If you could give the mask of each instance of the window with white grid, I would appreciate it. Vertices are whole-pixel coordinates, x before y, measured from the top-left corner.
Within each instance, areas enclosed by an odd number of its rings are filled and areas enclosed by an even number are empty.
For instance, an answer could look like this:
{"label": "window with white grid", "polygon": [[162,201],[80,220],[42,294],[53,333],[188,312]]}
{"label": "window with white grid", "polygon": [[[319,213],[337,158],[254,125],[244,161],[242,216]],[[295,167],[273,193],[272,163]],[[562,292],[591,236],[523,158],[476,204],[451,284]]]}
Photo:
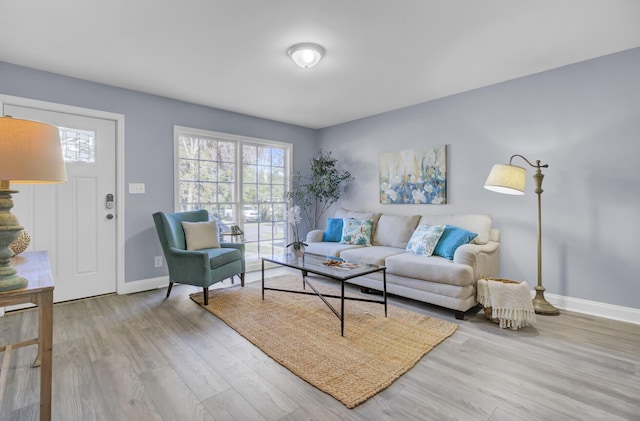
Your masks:
{"label": "window with white grid", "polygon": [[291,145],[286,143],[199,130],[176,126],[174,130],[176,176],[175,189],[176,211],[204,209],[222,222],[223,230],[228,236],[224,239],[237,241],[239,237],[233,237],[230,232],[233,225],[237,225],[244,233],[245,255],[248,264],[255,263],[262,257],[270,257],[284,252],[287,232],[285,221],[286,205],[284,194],[288,180]]}

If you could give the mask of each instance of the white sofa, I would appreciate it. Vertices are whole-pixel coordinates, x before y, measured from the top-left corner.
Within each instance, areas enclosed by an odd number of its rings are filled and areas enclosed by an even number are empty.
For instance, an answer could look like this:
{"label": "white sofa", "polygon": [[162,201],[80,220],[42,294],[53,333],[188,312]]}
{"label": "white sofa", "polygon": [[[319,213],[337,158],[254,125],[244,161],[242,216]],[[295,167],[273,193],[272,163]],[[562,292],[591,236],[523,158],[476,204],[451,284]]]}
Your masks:
{"label": "white sofa", "polygon": [[[407,216],[349,210],[341,208],[335,211],[335,218],[372,219],[371,246],[365,246],[323,241],[324,230],[313,230],[307,234],[306,241],[308,245],[306,252],[327,256],[339,257],[345,260],[386,266],[388,293],[440,306],[454,310],[457,319],[463,319],[466,311],[476,306],[476,281],[484,277],[497,277],[499,268],[499,231],[493,228],[491,215],[469,214],[435,215],[411,215]],[[479,234],[471,243],[462,245],[456,249],[452,260],[434,255],[428,257],[407,252],[405,248],[414,231],[419,224],[434,225],[451,225]],[[382,291],[382,272],[363,277],[355,278],[351,282],[366,288]]]}

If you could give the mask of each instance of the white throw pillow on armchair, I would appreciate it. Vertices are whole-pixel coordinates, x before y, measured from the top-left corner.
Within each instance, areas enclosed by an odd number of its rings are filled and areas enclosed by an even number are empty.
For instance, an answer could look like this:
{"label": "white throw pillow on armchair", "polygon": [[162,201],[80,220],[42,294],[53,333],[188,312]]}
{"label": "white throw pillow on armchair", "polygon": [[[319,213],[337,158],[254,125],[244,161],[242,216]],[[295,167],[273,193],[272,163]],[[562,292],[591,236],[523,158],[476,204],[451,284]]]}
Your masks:
{"label": "white throw pillow on armchair", "polygon": [[220,244],[218,236],[218,226],[216,221],[191,222],[181,221],[184,230],[187,250],[198,250],[212,248],[220,248]]}

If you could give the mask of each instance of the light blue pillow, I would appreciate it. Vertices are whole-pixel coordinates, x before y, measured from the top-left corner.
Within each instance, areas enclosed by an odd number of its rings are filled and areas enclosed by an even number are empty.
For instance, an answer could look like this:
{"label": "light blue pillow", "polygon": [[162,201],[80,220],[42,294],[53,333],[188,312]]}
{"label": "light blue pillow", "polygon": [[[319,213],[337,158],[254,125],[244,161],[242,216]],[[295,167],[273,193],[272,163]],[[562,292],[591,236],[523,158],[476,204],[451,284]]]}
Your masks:
{"label": "light blue pillow", "polygon": [[342,237],[343,223],[343,218],[327,218],[327,226],[323,235],[323,242],[340,242]]}
{"label": "light blue pillow", "polygon": [[414,254],[426,256],[431,256],[444,230],[444,225],[433,225],[435,226],[420,224],[415,230],[406,246],[406,251]]}
{"label": "light blue pillow", "polygon": [[371,246],[372,219],[364,219],[362,220],[350,218],[344,218],[342,234],[340,242],[342,244],[349,244],[367,246]]}
{"label": "light blue pillow", "polygon": [[209,221],[215,221],[218,227],[218,240],[220,243],[224,242],[223,233],[223,227],[227,226],[221,222],[217,217],[210,214],[209,215]]}
{"label": "light blue pillow", "polygon": [[461,245],[470,243],[478,234],[450,225],[445,225],[445,229],[436,246],[433,254],[453,260],[454,254],[457,248]]}

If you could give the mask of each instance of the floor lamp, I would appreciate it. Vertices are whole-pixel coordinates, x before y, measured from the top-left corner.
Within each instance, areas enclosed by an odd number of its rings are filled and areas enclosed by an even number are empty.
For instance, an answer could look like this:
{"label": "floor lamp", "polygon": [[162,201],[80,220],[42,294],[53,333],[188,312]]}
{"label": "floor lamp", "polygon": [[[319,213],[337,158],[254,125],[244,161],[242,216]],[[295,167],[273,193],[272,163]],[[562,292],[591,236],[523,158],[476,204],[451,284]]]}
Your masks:
{"label": "floor lamp", "polygon": [[27,280],[17,275],[17,270],[10,265],[13,252],[9,247],[23,229],[16,217],[11,211],[13,207],[12,195],[19,192],[11,189],[11,184],[43,184],[58,183],[66,181],[66,174],[58,127],[38,122],[7,117],[0,117],[0,292],[20,289],[27,286]]}
{"label": "floor lamp", "polygon": [[524,194],[526,169],[512,164],[513,157],[519,157],[532,167],[536,168],[536,172],[533,176],[536,184],[536,189],[538,208],[537,233],[537,269],[538,273],[537,278],[537,284],[535,288],[536,293],[533,302],[535,313],[545,315],[559,315],[559,310],[547,301],[544,296],[545,289],[542,284],[542,248],[541,225],[541,205],[542,183],[544,176],[541,171],[541,168],[548,168],[548,165],[541,165],[539,160],[534,164],[521,155],[517,154],[510,157],[509,165],[502,165],[498,164],[494,165],[485,183],[484,187],[489,190],[504,194],[519,195]]}

